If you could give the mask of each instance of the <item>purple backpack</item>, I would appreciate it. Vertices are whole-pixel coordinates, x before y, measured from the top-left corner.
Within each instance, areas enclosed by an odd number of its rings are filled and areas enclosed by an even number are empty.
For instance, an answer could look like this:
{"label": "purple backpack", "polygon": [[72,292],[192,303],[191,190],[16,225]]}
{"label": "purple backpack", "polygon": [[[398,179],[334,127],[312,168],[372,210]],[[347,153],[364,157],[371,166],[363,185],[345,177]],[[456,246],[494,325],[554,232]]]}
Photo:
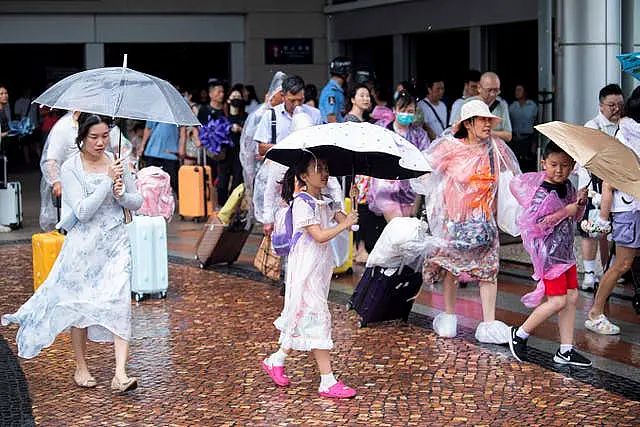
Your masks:
{"label": "purple backpack", "polygon": [[[279,256],[287,257],[302,234],[302,232],[293,233],[293,215],[292,211],[293,205],[293,200],[288,207],[284,208],[284,212],[281,211],[279,215],[276,215],[274,230],[272,234],[272,246],[275,253]],[[307,193],[300,193],[293,199],[300,198],[303,200],[315,210],[315,199]]]}

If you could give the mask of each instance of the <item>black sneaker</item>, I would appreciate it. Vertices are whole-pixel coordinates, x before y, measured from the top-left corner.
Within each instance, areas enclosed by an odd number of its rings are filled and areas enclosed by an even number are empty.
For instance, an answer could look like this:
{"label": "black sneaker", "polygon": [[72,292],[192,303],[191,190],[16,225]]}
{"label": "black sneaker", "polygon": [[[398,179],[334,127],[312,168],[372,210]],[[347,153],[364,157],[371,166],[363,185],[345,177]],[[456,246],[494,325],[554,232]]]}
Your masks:
{"label": "black sneaker", "polygon": [[592,366],[592,362],[588,359],[581,355],[573,349],[562,354],[559,349],[558,349],[553,359],[555,363],[563,364],[567,364],[580,367],[588,367]]}
{"label": "black sneaker", "polygon": [[523,362],[526,360],[526,356],[527,340],[521,338],[516,335],[518,328],[513,326],[511,329],[511,338],[509,342],[509,347],[513,355],[518,361]]}

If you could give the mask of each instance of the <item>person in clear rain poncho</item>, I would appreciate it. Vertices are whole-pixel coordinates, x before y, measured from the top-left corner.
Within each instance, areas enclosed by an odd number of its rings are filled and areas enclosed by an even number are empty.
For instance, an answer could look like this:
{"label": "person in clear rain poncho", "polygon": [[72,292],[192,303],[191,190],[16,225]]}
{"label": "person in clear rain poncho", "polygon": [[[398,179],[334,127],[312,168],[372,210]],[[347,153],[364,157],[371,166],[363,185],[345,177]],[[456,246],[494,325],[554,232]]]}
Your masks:
{"label": "person in clear rain poncho", "polygon": [[259,202],[258,206],[253,199],[255,192],[256,183],[258,187],[258,194],[263,194],[266,182],[265,178],[257,183],[255,182],[257,173],[262,165],[262,160],[258,155],[257,143],[254,138],[256,132],[259,124],[264,114],[268,112],[274,106],[283,102],[282,95],[282,82],[286,78],[286,74],[279,71],[274,75],[265,98],[265,103],[258,106],[256,110],[247,117],[240,139],[240,160],[242,165],[246,199],[253,202],[247,204],[249,208],[249,221],[248,227],[250,227],[254,220],[261,221],[262,203],[262,197],[257,198]]}
{"label": "person in clear rain poncho", "polygon": [[455,310],[458,282],[479,281],[483,318],[476,331],[476,338],[481,342],[506,343],[509,339],[509,329],[505,324],[495,319],[495,311],[497,292],[497,279],[499,264],[499,235],[496,220],[496,200],[499,177],[502,171],[509,170],[515,175],[521,174],[513,153],[502,140],[491,135],[491,131],[500,121],[482,101],[471,101],[463,105],[460,122],[451,131],[447,131],[426,150],[425,154],[433,169],[428,185],[430,192],[427,213],[433,237],[440,239],[444,244],[433,257],[427,259],[425,281],[433,283],[440,268],[446,271],[443,283],[445,311],[436,316],[433,323],[434,329],[441,337],[454,337],[457,333],[457,319]]}

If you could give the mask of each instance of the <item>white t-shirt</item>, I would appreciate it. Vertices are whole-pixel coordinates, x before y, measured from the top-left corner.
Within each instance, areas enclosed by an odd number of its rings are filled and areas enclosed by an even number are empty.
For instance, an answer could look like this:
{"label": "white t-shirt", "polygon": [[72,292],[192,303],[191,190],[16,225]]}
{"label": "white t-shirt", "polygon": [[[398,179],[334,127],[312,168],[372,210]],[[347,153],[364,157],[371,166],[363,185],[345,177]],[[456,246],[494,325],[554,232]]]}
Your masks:
{"label": "white t-shirt", "polygon": [[67,113],[55,123],[50,132],[48,138],[48,147],[46,160],[55,160],[60,168],[65,161],[78,151],[78,148],[75,141],[78,133],[78,126],[72,113]]}
{"label": "white t-shirt", "polygon": [[[260,143],[267,143],[274,144],[280,142],[289,135],[291,131],[293,116],[286,111],[283,103],[277,105],[273,108],[276,116],[276,141],[271,141],[272,137],[272,130],[271,125],[272,117],[272,113],[270,109],[264,113],[258,125],[254,136],[254,140]],[[318,109],[308,106],[302,106],[304,112],[310,115],[314,124],[320,124],[321,122],[320,113]]]}
{"label": "white t-shirt", "polygon": [[456,100],[452,105],[448,124],[449,126],[453,126],[454,125],[454,121],[455,119],[460,117],[460,112],[461,108],[464,103],[466,98],[465,97],[461,97]]}
{"label": "white t-shirt", "polygon": [[[626,212],[640,209],[640,202],[632,196],[620,190],[615,190],[613,193],[613,200],[611,208],[611,212]],[[616,138],[625,145],[634,151],[640,157],[640,146],[637,142],[633,143],[626,141],[621,132],[617,132]]]}
{"label": "white t-shirt", "polygon": [[606,133],[610,136],[614,136],[619,128],[619,124],[610,121],[600,112],[597,116],[585,123],[585,127],[599,130]]}
{"label": "white t-shirt", "polygon": [[[445,103],[441,101],[436,106],[426,98],[419,102],[417,106],[422,109],[424,116],[425,123],[434,131],[437,136],[441,135],[447,124],[447,108]],[[437,115],[434,113],[434,109]]]}

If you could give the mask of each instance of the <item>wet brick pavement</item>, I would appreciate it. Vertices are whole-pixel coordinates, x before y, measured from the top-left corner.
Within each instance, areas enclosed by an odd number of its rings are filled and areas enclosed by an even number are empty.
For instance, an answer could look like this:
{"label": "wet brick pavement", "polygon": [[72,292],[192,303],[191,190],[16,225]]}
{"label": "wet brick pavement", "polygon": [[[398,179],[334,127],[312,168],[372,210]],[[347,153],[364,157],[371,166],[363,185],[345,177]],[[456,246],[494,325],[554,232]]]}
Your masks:
{"label": "wet brick pavement", "polygon": [[[351,401],[334,401],[317,397],[318,374],[310,356],[299,353],[288,361],[288,372],[292,379],[290,388],[277,388],[260,369],[260,360],[276,348],[277,333],[272,324],[283,304],[276,287],[248,279],[176,264],[170,266],[170,288],[167,300],[147,300],[133,306],[133,335],[129,373],[142,378],[141,388],[125,396],[112,395],[108,386],[113,373],[112,345],[89,344],[90,368],[100,384],[93,390],[78,389],[72,382],[73,362],[69,336],[63,334],[34,360],[19,360],[29,385],[35,422],[42,425],[111,426],[354,425],[379,426],[424,425],[639,425],[640,402],[595,387],[587,383],[530,363],[518,364],[503,349],[476,345],[466,338],[470,331],[453,340],[438,339],[433,332],[419,324],[425,320],[415,315],[411,324],[389,323],[359,330],[356,326],[356,315],[338,304],[331,303],[335,338],[334,368],[340,379],[358,389],[359,395]],[[4,266],[0,282],[0,312],[13,312],[31,293],[30,245],[0,246],[0,265]],[[0,331],[15,353],[15,326]],[[23,401],[12,400],[21,406],[27,421],[30,414]],[[0,400],[4,400],[9,392],[2,388]]]}

